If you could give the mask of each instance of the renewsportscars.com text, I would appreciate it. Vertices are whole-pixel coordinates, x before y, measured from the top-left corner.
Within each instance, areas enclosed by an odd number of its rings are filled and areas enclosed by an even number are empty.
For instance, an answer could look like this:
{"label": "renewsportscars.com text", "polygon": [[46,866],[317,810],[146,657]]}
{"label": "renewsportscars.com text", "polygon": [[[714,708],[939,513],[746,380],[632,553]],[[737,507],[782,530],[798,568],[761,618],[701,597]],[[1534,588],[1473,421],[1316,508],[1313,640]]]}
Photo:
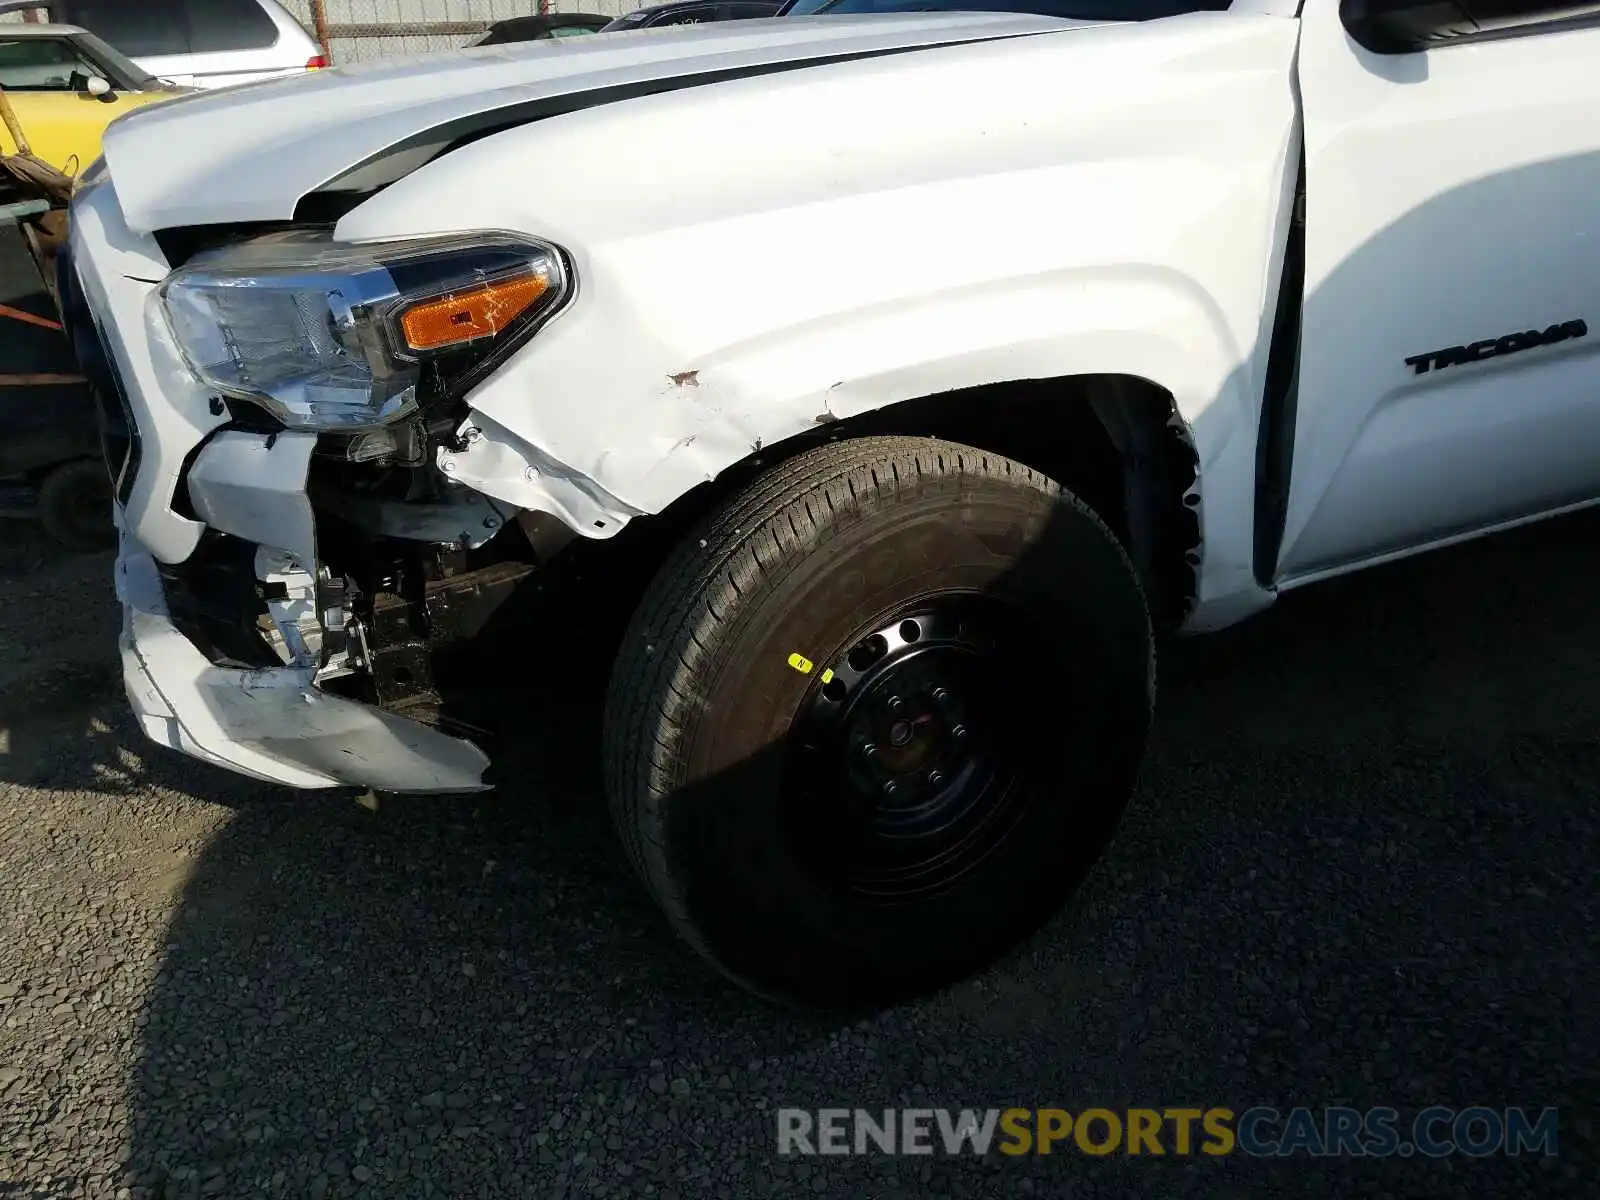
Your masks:
{"label": "renewsportscars.com text", "polygon": [[1078,1153],[1089,1155],[1311,1157],[1557,1156],[1559,1112],[1554,1108],[1429,1107],[1406,1119],[1394,1108],[1297,1107],[1287,1110],[1258,1106],[1239,1112],[1225,1107],[1089,1108],[1075,1112],[1060,1108],[960,1109],[777,1109],[778,1153],[782,1155],[948,1154],[984,1155],[993,1150],[1012,1156]]}

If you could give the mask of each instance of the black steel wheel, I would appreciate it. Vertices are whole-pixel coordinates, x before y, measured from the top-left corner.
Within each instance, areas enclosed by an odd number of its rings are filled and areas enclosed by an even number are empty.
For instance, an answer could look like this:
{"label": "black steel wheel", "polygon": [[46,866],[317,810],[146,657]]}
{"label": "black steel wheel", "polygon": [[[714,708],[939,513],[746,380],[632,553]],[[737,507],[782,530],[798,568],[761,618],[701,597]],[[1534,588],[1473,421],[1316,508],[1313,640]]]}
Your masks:
{"label": "black steel wheel", "polygon": [[817,875],[871,902],[913,903],[954,887],[1006,839],[1027,803],[1029,773],[1050,769],[1053,680],[1040,680],[1039,643],[1027,613],[986,597],[954,594],[924,601],[889,619],[822,670],[789,735],[786,800],[797,848]]}
{"label": "black steel wheel", "polygon": [[1033,470],[972,448],[911,438],[859,438],[804,453],[759,478],[692,533],[659,572],[624,639],[607,701],[606,782],[618,830],[633,862],[679,933],[733,979],[767,997],[809,1006],[875,1005],[949,981],[992,959],[1054,912],[1102,852],[1132,791],[1151,716],[1154,665],[1150,624],[1141,589],[1119,542],[1087,507]]}

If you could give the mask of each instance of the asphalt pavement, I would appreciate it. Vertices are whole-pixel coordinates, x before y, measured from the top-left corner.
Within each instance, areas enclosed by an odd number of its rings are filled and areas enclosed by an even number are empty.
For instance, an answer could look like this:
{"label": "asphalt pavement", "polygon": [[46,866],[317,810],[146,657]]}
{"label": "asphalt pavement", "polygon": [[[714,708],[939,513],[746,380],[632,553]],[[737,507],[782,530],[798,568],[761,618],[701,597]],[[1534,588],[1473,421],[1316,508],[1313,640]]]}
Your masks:
{"label": "asphalt pavement", "polygon": [[[507,787],[486,797],[396,800],[376,811],[254,784],[146,745],[126,714],[114,653],[116,616],[107,560],[57,554],[25,522],[0,523],[0,1196],[569,1197],[1272,1196],[1536,1197],[1599,1194],[1600,998],[1600,734],[1600,517],[1580,516],[1294,594],[1248,625],[1164,651],[1158,726],[1139,797],[1110,855],[1073,904],[1028,944],[976,979],[870,1019],[832,1020],[775,1011],[721,982],[673,938],[626,869],[600,804],[590,741],[549,681],[511,680],[528,701]],[[778,1108],[1186,1107],[1560,1107],[1559,1154],[1399,1158],[1111,1155],[790,1157],[775,1153]]]}

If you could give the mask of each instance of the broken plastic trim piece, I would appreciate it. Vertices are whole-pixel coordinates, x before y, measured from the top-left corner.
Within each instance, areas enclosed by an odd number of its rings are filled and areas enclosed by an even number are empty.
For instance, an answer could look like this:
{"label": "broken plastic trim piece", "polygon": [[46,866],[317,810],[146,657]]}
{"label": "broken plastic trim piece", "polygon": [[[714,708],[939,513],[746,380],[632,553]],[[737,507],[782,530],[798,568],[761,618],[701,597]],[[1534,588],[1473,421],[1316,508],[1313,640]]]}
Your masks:
{"label": "broken plastic trim piece", "polygon": [[188,493],[196,514],[210,527],[255,544],[282,548],[307,570],[316,564],[315,522],[311,504],[305,490],[308,468],[318,437],[313,433],[288,431],[272,435],[224,429],[216,434],[197,455],[187,477]]}
{"label": "broken plastic trim piece", "polygon": [[146,733],[162,744],[250,776],[298,788],[365,787],[394,792],[445,793],[481,791],[489,759],[476,745],[391,713],[324,692],[315,686],[313,668],[243,670],[213,666],[168,618],[155,561],[130,543],[125,534],[117,572],[117,592],[125,607],[121,648],[126,691]]}

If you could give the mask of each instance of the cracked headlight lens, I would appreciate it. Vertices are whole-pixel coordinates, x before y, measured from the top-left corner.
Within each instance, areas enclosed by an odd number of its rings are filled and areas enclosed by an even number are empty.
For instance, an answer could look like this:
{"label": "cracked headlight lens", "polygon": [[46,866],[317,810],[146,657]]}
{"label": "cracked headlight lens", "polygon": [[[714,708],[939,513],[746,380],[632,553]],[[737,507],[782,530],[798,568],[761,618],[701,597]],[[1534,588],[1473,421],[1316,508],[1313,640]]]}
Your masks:
{"label": "cracked headlight lens", "polygon": [[460,393],[480,379],[560,307],[571,291],[565,255],[546,243],[495,233],[406,242],[342,245],[299,231],[261,239],[198,256],[168,278],[160,290],[160,305],[192,373],[225,396],[253,402],[288,428],[357,431],[381,426]]}

